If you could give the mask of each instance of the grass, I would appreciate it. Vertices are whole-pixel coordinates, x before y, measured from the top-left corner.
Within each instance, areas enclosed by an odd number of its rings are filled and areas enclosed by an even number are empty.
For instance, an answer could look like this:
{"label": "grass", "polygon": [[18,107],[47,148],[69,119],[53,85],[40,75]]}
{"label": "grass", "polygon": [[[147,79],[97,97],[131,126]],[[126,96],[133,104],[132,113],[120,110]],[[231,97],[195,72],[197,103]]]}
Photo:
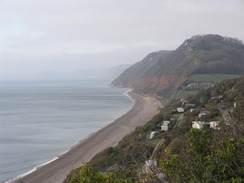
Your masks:
{"label": "grass", "polygon": [[225,74],[195,74],[191,75],[188,79],[188,80],[193,81],[213,81],[217,82],[218,81],[220,82],[224,80],[237,78],[240,77],[241,77],[241,75]]}
{"label": "grass", "polygon": [[212,108],[210,107],[214,108],[212,107],[217,107],[216,104],[211,103],[208,103],[204,105],[208,108]]}
{"label": "grass", "polygon": [[176,97],[177,99],[184,98],[191,95],[194,95],[199,92],[195,90],[181,90],[177,93]]}
{"label": "grass", "polygon": [[173,118],[177,121],[181,114],[182,113],[178,114],[180,113],[176,114],[172,114],[171,117],[172,118]]}

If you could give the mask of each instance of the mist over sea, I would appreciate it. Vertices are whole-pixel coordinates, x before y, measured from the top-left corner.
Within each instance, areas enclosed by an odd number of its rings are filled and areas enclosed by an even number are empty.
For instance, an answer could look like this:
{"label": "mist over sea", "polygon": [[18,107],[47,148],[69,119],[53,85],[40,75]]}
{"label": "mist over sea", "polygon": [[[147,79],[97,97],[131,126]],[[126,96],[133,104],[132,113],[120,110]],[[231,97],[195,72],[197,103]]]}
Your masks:
{"label": "mist over sea", "polygon": [[31,170],[35,167],[51,160],[66,151],[72,146],[89,135],[110,123],[129,110],[132,105],[132,101],[124,94],[128,89],[114,88],[109,87],[110,80],[91,80],[67,81],[0,81],[0,182],[6,181]]}

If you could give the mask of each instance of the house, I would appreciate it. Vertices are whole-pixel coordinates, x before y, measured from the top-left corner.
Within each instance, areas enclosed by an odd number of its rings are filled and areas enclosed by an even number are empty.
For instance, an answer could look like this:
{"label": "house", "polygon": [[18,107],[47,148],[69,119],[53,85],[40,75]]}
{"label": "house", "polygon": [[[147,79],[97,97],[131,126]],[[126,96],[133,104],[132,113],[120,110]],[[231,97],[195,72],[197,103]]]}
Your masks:
{"label": "house", "polygon": [[163,123],[161,127],[161,130],[164,131],[168,131],[168,124],[171,122],[169,121],[163,121]]}
{"label": "house", "polygon": [[215,84],[216,83],[210,82],[193,82],[189,84],[184,88],[187,89],[205,89],[213,87]]}
{"label": "house", "polygon": [[217,109],[222,110],[228,110],[230,108],[227,106],[221,106]]}
{"label": "house", "polygon": [[152,131],[149,136],[149,139],[152,139],[156,133],[159,133],[156,131]]}
{"label": "house", "polygon": [[198,118],[202,118],[200,117],[207,115],[206,113],[200,113],[199,115],[198,113]]}
{"label": "house", "polygon": [[170,122],[171,121],[163,121],[163,125],[168,125]]}
{"label": "house", "polygon": [[198,121],[193,121],[192,124],[192,128],[201,129],[204,127],[202,126],[206,124],[206,122]]}
{"label": "house", "polygon": [[206,110],[201,112],[198,114],[199,119],[200,118],[203,116],[211,113],[211,111]]}
{"label": "house", "polygon": [[188,101],[184,98],[182,98],[181,101],[182,105],[184,105],[188,103]]}
{"label": "house", "polygon": [[211,102],[215,102],[216,103],[222,100],[223,100],[223,96],[222,95],[218,95],[220,96],[214,97],[211,98]]}
{"label": "house", "polygon": [[162,124],[161,129],[163,131],[168,131],[168,124],[167,126],[163,126]]}
{"label": "house", "polygon": [[219,129],[219,127],[217,127],[219,123],[219,121],[211,121],[210,123],[209,121],[210,127],[210,128],[217,129]]}
{"label": "house", "polygon": [[178,111],[176,112],[183,113],[184,113],[184,109],[180,107],[179,106],[176,110]]}
{"label": "house", "polygon": [[210,128],[217,129],[219,129],[218,125],[219,123],[219,121],[214,121],[207,123],[209,122],[196,121],[192,121],[192,128],[201,129],[204,127],[202,126],[209,124]]}
{"label": "house", "polygon": [[195,104],[191,104],[189,103],[184,106],[186,107],[196,107]]}
{"label": "house", "polygon": [[195,109],[190,109],[191,114]]}

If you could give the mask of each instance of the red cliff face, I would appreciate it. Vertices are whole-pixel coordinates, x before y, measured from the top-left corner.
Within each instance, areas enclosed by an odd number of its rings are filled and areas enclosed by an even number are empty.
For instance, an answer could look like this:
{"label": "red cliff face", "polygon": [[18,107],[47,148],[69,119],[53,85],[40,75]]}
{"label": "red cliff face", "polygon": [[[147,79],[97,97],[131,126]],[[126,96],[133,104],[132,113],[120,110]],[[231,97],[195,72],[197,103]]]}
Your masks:
{"label": "red cliff face", "polygon": [[141,93],[141,92],[146,93],[152,93],[153,90],[153,93],[157,93],[162,91],[170,87],[173,89],[177,89],[187,78],[188,77],[173,75],[166,75],[164,76],[155,76],[144,79],[141,80],[134,88],[135,91]]}
{"label": "red cliff face", "polygon": [[192,38],[188,39],[179,47],[173,51],[162,51],[151,53],[145,57],[142,61],[138,62],[124,71],[123,73],[112,82],[112,85],[131,88],[136,92],[143,94],[159,95],[163,97],[168,97],[176,91],[191,74],[209,74],[213,73],[222,74],[244,74],[244,46],[242,42],[235,39],[222,37],[218,35],[208,35],[200,36],[193,36]]}

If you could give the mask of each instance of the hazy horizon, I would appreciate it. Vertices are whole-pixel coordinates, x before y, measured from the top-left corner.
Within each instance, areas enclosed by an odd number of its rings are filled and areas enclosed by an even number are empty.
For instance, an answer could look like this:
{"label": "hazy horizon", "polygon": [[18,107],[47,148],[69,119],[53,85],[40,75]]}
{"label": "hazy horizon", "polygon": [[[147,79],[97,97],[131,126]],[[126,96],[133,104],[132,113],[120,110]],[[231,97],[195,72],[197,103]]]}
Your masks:
{"label": "hazy horizon", "polygon": [[91,70],[103,68],[109,68],[123,64],[132,64],[141,60],[149,53],[161,50],[174,50],[186,39],[197,34],[217,34],[224,36],[233,37],[244,41],[244,34],[243,30],[244,26],[244,2],[241,0],[235,0],[231,1],[225,0],[201,0],[197,1],[191,0],[160,0],[145,1],[133,0],[118,0],[114,1],[110,0],[94,0],[48,1],[49,0],[38,1],[22,0],[24,1],[10,0],[0,0],[0,79],[19,79],[41,77],[47,77],[46,73],[71,73],[86,70]]}

